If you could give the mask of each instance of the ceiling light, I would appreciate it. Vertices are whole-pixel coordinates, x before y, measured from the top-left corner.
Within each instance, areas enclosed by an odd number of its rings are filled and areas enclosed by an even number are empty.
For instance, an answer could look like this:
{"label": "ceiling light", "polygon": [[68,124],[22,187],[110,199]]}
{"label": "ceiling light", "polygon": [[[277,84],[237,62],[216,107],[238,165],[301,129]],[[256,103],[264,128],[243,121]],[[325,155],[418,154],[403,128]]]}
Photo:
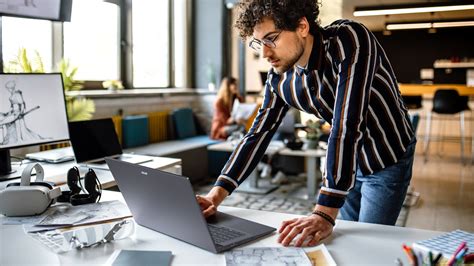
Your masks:
{"label": "ceiling light", "polygon": [[474,1],[449,1],[451,2],[428,3],[405,4],[401,5],[392,5],[374,6],[356,7],[353,13],[354,16],[371,16],[384,15],[405,14],[416,13],[439,12],[452,11],[469,10],[474,9]]}
{"label": "ceiling light", "polygon": [[425,22],[403,23],[387,23],[386,26],[386,30],[396,30],[417,29],[441,28],[454,27],[463,27],[474,26],[474,21],[435,21],[433,22]]}

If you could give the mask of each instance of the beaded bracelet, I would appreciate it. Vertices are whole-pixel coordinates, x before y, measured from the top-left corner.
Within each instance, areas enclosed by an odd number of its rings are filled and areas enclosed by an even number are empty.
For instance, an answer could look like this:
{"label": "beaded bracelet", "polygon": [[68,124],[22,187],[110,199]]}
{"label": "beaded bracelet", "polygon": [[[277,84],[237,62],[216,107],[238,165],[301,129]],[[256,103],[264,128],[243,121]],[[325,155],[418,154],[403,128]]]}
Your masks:
{"label": "beaded bracelet", "polygon": [[317,210],[316,210],[311,213],[319,216],[323,218],[327,221],[334,226],[335,226],[335,221],[332,217],[325,213],[321,211]]}

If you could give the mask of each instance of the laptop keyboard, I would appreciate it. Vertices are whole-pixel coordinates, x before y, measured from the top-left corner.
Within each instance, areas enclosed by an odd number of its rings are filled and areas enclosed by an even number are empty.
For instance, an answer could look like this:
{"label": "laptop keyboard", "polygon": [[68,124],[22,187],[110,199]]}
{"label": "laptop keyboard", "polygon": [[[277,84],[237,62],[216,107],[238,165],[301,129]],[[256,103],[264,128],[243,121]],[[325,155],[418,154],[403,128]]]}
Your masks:
{"label": "laptop keyboard", "polygon": [[208,224],[208,227],[212,237],[215,243],[218,244],[226,242],[230,240],[232,240],[242,236],[246,234],[226,227],[215,226],[217,225]]}

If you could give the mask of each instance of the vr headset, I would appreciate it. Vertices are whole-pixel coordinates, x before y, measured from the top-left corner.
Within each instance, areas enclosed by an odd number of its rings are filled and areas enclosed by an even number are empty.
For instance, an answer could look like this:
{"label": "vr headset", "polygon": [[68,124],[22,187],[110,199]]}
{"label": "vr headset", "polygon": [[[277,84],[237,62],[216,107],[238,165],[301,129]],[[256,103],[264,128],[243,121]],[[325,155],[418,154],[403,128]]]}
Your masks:
{"label": "vr headset", "polygon": [[[61,195],[61,191],[59,187],[54,187],[51,183],[43,182],[44,176],[44,171],[40,164],[30,164],[23,170],[20,183],[12,183],[7,185],[6,189],[0,192],[0,213],[9,216],[29,216],[41,214],[53,203],[54,203],[56,198]],[[34,169],[36,172],[36,177],[35,182],[30,182],[31,176]]]}

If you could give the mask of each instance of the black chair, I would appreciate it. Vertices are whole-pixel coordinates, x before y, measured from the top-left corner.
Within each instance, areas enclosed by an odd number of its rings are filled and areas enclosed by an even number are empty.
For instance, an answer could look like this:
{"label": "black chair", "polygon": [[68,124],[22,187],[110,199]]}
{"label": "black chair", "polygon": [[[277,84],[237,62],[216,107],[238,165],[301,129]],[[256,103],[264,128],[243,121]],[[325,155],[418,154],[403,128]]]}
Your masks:
{"label": "black chair", "polygon": [[461,159],[464,164],[464,137],[465,133],[464,118],[464,111],[470,110],[468,104],[469,96],[460,96],[457,90],[453,89],[438,89],[434,95],[433,102],[433,106],[431,112],[428,112],[425,136],[424,147],[425,161],[427,161],[431,131],[431,123],[432,113],[444,115],[451,115],[460,114],[460,122],[461,144]]}
{"label": "black chair", "polygon": [[406,107],[409,109],[420,109],[422,106],[422,96],[420,95],[402,95],[402,98],[404,102]]}

